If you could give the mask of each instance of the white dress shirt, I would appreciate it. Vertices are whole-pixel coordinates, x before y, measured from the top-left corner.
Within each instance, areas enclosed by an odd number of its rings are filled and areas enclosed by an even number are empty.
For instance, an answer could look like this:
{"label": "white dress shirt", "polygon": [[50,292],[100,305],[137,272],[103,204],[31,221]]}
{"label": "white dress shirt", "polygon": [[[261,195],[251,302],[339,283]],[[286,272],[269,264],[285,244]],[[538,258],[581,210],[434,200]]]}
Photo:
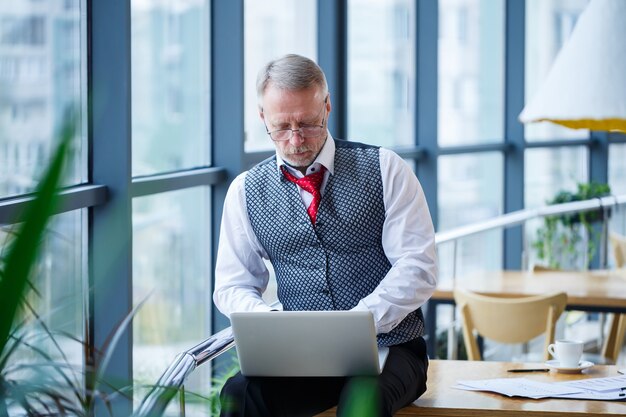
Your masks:
{"label": "white dress shirt", "polygon": [[[374,291],[360,301],[353,310],[368,310],[372,312],[378,333],[387,333],[428,300],[436,287],[437,275],[434,229],[421,185],[406,162],[392,151],[380,147],[379,154],[385,212],[382,239],[382,246],[392,267]],[[228,191],[225,199],[216,265],[214,301],[219,310],[227,316],[236,311],[268,311],[272,309],[261,297],[268,284],[269,272],[264,262],[269,257],[255,236],[248,217],[244,186],[246,171],[235,178]],[[320,169],[320,164],[327,168],[321,189],[322,195],[329,176],[334,174],[335,142],[329,133],[326,142],[315,161],[307,170],[307,175]],[[310,204],[313,196],[300,188],[304,209]],[[302,177],[302,173],[288,167],[295,176]],[[285,164],[277,154],[278,167]]]}

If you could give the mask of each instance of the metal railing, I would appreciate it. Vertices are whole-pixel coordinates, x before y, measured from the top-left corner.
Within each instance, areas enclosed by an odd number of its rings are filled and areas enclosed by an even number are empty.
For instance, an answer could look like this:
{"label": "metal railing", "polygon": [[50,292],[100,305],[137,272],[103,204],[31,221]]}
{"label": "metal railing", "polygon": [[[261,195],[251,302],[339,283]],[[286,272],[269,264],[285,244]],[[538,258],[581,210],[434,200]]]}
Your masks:
{"label": "metal railing", "polygon": [[[229,327],[213,335],[204,341],[188,350],[179,354],[162,375],[157,383],[149,392],[133,415],[135,417],[161,416],[168,404],[176,394],[182,390],[185,380],[196,368],[204,363],[208,362],[230,349],[234,344],[231,328]],[[549,216],[597,210],[607,211],[614,207],[626,204],[626,195],[619,195],[574,202],[539,207],[539,208],[519,210],[490,219],[436,234],[435,239],[436,245],[448,242],[454,242],[454,253],[459,239],[479,233],[500,228],[506,228],[522,224],[531,219]],[[601,248],[601,256],[606,257],[606,243]],[[606,241],[606,226],[602,240]],[[605,223],[608,216],[605,216]]]}
{"label": "metal railing", "polygon": [[199,344],[186,351],[180,353],[168,367],[159,379],[157,383],[151,389],[133,415],[145,417],[152,416],[161,416],[172,399],[182,388],[187,377],[199,366],[214,359],[234,346],[234,341],[231,328],[229,327],[211,336]]}

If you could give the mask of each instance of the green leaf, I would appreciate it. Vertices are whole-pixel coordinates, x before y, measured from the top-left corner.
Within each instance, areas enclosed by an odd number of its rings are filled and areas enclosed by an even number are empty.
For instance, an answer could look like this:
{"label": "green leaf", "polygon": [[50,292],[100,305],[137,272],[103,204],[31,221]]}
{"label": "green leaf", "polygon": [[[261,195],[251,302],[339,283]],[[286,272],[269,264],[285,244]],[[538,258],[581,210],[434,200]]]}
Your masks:
{"label": "green leaf", "polygon": [[[538,260],[543,261],[553,268],[571,268],[576,262],[576,255],[580,250],[583,228],[587,235],[587,244],[586,251],[588,264],[595,254],[600,233],[594,231],[590,223],[602,220],[605,213],[601,210],[586,211],[544,217],[544,225],[537,230],[536,237],[532,245],[536,250]],[[593,182],[586,183],[578,183],[576,192],[562,190],[556,193],[554,197],[546,204],[555,204],[586,200],[604,197],[610,195],[611,190],[609,184]]]}
{"label": "green leaf", "polygon": [[349,383],[347,389],[347,398],[343,415],[351,417],[375,417],[379,415],[379,394],[376,378],[372,377],[355,377]]}
{"label": "green leaf", "polygon": [[63,123],[60,135],[60,140],[47,169],[35,192],[35,198],[27,207],[23,222],[20,226],[16,236],[11,242],[5,258],[0,283],[0,353],[8,342],[10,332],[24,298],[28,285],[29,276],[36,261],[39,248],[47,225],[54,212],[58,198],[58,190],[69,149],[76,130],[76,117],[69,110]]}

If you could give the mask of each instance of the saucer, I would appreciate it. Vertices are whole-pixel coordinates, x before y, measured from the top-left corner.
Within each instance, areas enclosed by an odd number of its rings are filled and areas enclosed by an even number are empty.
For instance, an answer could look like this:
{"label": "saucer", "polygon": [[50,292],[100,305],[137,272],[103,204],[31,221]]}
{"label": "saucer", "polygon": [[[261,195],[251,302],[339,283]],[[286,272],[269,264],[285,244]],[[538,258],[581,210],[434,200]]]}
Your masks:
{"label": "saucer", "polygon": [[571,374],[578,373],[585,369],[592,367],[594,364],[588,361],[581,361],[577,367],[564,367],[560,366],[558,360],[550,360],[546,362],[545,361],[545,365],[552,369],[554,369],[558,372]]}

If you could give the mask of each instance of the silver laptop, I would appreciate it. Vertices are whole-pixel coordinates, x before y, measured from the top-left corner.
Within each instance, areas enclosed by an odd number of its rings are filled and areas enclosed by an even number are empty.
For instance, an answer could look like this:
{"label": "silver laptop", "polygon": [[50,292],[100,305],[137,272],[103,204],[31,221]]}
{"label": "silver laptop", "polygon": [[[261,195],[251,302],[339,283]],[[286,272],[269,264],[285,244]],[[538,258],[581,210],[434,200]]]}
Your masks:
{"label": "silver laptop", "polygon": [[230,318],[242,375],[248,376],[354,376],[377,375],[381,372],[388,353],[388,348],[378,349],[373,318],[371,312],[339,311],[277,311],[275,312],[248,312],[232,313]]}

